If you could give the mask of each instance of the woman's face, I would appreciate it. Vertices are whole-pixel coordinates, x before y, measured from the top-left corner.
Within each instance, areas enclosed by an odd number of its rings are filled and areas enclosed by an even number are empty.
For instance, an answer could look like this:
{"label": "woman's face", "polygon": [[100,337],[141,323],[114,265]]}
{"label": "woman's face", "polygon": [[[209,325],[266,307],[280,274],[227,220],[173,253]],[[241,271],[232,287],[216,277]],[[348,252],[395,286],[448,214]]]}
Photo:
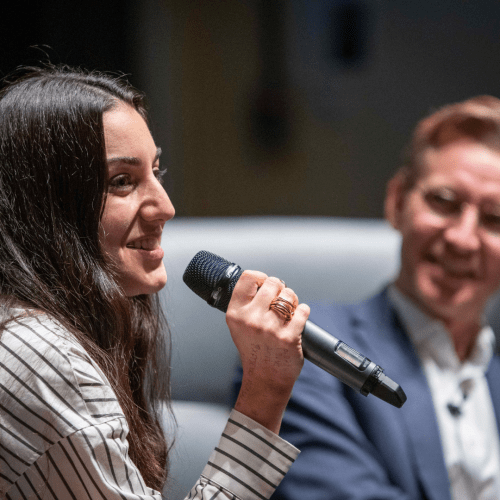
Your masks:
{"label": "woman's face", "polygon": [[106,155],[108,168],[108,191],[101,223],[100,240],[104,251],[117,267],[120,278],[119,283],[127,296],[156,293],[166,284],[167,277],[163,262],[163,251],[160,245],[162,230],[165,222],[174,216],[175,210],[159,179],[159,151],[144,120],[135,109],[121,102],[113,109],[105,113],[103,117]]}

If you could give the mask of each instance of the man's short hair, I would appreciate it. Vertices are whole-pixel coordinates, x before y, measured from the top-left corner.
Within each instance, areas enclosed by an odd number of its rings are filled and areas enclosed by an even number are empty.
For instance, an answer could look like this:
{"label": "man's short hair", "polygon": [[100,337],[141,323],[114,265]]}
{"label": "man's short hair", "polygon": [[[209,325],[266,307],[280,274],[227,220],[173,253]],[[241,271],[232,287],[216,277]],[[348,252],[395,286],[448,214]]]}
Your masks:
{"label": "man's short hair", "polygon": [[407,187],[412,187],[419,175],[424,153],[431,148],[437,149],[447,144],[464,138],[474,140],[500,152],[500,99],[487,95],[480,95],[461,102],[446,105],[421,120],[415,128],[410,141],[404,151],[403,162],[401,171],[406,178]]}

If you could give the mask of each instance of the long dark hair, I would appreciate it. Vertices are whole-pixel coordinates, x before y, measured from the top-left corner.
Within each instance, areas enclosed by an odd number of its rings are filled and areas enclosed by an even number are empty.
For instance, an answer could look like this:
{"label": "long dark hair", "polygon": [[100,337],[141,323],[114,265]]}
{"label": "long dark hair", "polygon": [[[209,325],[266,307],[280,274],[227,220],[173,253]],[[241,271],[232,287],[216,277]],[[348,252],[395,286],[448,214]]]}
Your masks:
{"label": "long dark hair", "polygon": [[99,73],[52,66],[25,68],[0,91],[0,295],[25,304],[28,308],[50,314],[74,334],[110,380],[129,424],[129,455],[141,472],[148,486],[161,490],[166,478],[168,448],[159,421],[160,402],[169,401],[168,364],[169,340],[156,296],[126,297],[117,283],[112,267],[105,259],[99,244],[99,224],[106,198],[107,173],[103,125],[103,114],[121,102],[131,105],[146,119],[143,97],[122,79]]}

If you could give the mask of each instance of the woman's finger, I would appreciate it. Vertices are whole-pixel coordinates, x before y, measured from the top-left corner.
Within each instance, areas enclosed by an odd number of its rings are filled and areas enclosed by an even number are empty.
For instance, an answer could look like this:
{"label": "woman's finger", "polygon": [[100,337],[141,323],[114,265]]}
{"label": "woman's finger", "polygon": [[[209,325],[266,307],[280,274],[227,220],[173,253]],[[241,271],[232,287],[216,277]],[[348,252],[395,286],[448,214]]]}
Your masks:
{"label": "woman's finger", "polygon": [[259,307],[265,310],[269,309],[270,304],[273,299],[279,295],[285,286],[283,282],[279,279],[275,277],[268,277],[262,284],[255,296],[253,303],[256,307]]}
{"label": "woman's finger", "polygon": [[286,323],[290,322],[294,315],[296,308],[298,305],[298,297],[291,288],[285,288],[270,302],[269,309],[282,319]]}
{"label": "woman's finger", "polygon": [[258,271],[245,270],[240,277],[234,288],[231,298],[230,307],[237,307],[237,308],[245,306],[253,300],[257,292],[268,277],[266,274]]}

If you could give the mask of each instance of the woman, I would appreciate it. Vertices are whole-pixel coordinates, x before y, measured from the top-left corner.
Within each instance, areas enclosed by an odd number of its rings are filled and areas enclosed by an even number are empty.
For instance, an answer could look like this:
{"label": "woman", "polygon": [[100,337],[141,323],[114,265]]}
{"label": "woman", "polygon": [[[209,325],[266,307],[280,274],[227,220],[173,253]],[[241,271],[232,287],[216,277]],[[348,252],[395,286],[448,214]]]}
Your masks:
{"label": "woman", "polygon": [[[2,498],[158,498],[166,478],[168,446],[159,423],[158,410],[168,398],[168,368],[165,364],[165,328],[155,294],[167,283],[160,240],[163,226],[174,214],[174,209],[160,182],[159,153],[148,128],[142,96],[119,79],[62,67],[27,68],[0,93],[0,292],[1,296],[0,376],[0,491]],[[303,364],[300,336],[309,311],[281,281],[257,272],[245,272],[236,285],[227,314],[227,322],[241,357],[244,375],[241,391],[222,440],[189,498],[268,498],[299,452],[276,436],[290,392]],[[278,296],[294,304],[295,312],[290,321],[270,305]]]}

